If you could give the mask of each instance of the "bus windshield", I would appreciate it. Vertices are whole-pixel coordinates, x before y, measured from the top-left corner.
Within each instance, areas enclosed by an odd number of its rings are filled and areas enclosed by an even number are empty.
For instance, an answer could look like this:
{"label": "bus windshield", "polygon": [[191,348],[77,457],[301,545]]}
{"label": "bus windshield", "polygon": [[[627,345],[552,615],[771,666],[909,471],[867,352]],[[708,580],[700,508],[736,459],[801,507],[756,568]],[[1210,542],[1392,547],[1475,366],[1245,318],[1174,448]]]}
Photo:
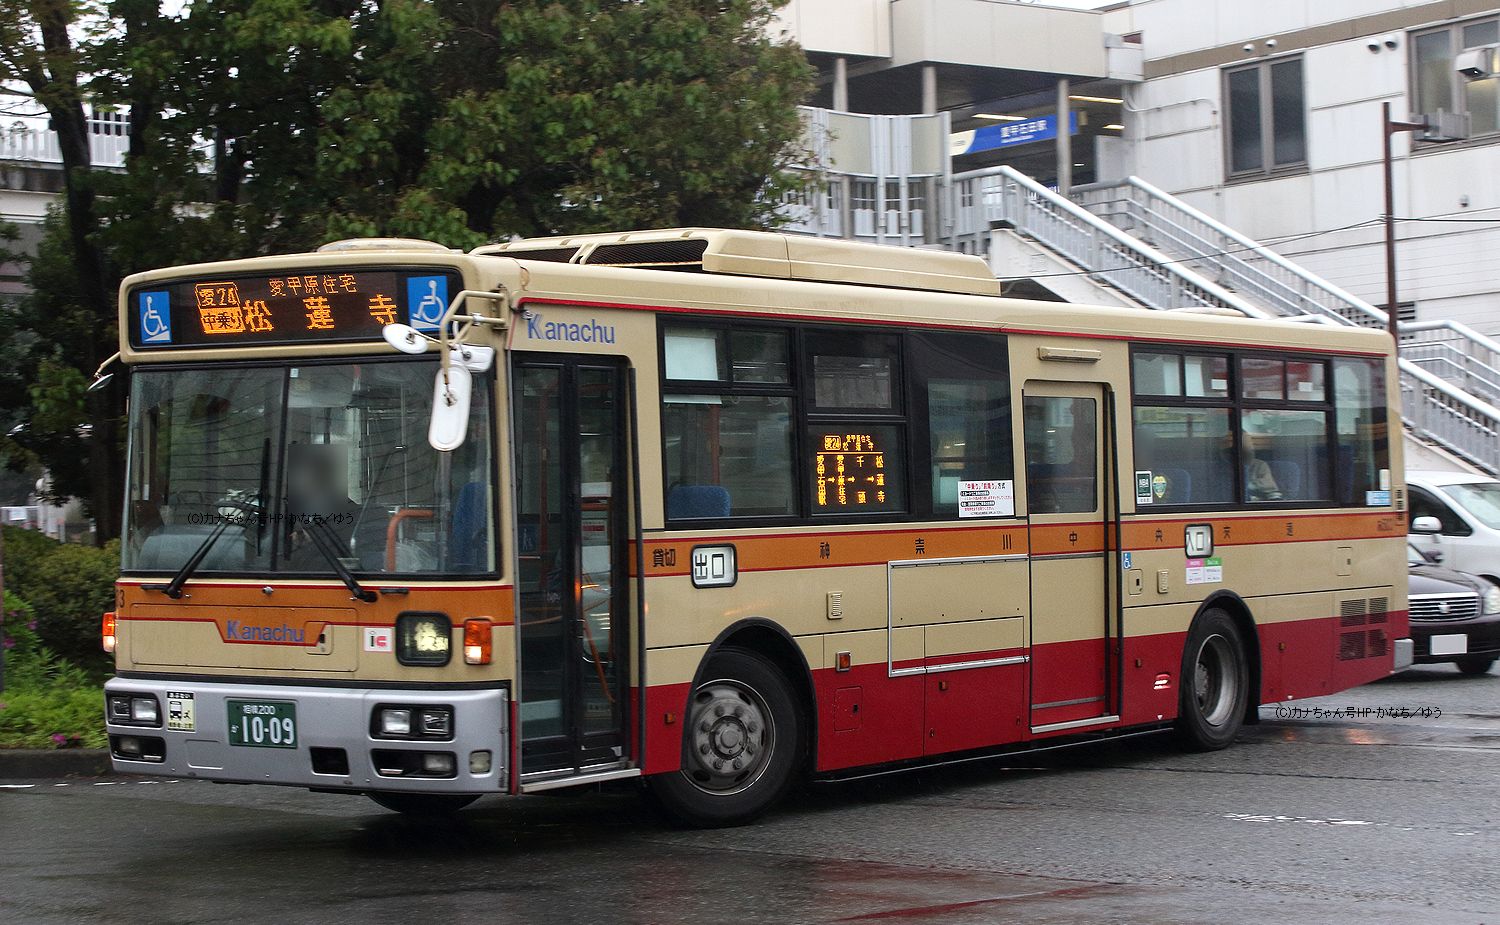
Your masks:
{"label": "bus windshield", "polygon": [[196,571],[238,574],[285,573],[326,575],[343,568],[357,574],[484,574],[495,570],[491,495],[491,418],[487,389],[475,388],[467,443],[449,454],[432,450],[426,439],[437,361],[424,359],[242,367],[137,369],[132,385],[128,503],[123,562],[126,572],[176,572],[202,550]]}

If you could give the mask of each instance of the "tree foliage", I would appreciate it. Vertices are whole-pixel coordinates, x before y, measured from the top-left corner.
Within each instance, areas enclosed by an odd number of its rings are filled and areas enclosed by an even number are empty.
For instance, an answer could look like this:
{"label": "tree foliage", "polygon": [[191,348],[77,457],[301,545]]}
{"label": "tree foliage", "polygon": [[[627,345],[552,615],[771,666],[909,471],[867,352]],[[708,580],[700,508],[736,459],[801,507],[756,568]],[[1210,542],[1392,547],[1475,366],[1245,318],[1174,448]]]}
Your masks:
{"label": "tree foliage", "polygon": [[[64,138],[67,190],[30,272],[35,295],[10,324],[28,345],[15,365],[29,386],[21,400],[0,381],[0,410],[20,410],[24,448],[0,443],[11,462],[38,459],[53,470],[58,492],[86,497],[106,539],[119,506],[121,389],[85,394],[77,386],[115,347],[117,282],[128,273],[159,266],[307,249],[340,236],[418,235],[461,248],[514,236],[689,225],[768,227],[783,192],[801,184],[787,169],[799,159],[797,106],[811,90],[811,71],[799,50],[770,38],[776,0],[198,0],[166,14],[155,0],[0,0],[0,80],[27,87]],[[123,172],[90,168],[84,102],[122,107],[130,115],[129,154]]]}

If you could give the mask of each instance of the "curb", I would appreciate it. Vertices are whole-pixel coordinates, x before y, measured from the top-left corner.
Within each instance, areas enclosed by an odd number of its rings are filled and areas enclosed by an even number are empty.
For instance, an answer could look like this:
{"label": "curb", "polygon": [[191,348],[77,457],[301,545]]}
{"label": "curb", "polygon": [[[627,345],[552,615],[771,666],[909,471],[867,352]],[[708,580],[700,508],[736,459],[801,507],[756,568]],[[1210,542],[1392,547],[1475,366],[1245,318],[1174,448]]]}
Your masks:
{"label": "curb", "polygon": [[109,751],[105,749],[84,749],[75,748],[50,750],[34,749],[0,749],[0,779],[32,779],[76,776],[95,777],[110,774],[112,770]]}

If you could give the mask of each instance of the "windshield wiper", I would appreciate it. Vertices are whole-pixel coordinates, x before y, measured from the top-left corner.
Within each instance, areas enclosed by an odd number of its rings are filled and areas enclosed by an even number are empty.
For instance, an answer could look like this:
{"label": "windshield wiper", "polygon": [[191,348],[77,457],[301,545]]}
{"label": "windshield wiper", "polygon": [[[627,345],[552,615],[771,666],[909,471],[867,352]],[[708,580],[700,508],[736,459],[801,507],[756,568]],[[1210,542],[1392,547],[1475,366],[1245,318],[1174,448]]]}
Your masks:
{"label": "windshield wiper", "polygon": [[364,589],[338,555],[338,547],[343,544],[332,533],[325,517],[321,515],[311,515],[306,533],[320,553],[328,562],[335,573],[346,586],[356,599],[366,602],[372,602],[378,599],[377,593]]}

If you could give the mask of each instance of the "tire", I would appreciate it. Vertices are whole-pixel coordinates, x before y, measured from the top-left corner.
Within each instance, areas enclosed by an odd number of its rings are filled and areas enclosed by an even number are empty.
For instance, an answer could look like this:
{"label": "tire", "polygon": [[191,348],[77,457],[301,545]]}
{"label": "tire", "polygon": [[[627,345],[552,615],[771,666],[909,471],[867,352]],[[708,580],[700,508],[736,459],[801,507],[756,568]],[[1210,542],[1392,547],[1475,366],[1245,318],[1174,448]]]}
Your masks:
{"label": "tire", "polygon": [[383,808],[407,815],[429,817],[440,817],[452,815],[477,800],[479,795],[451,795],[389,792],[367,792],[366,796]]}
{"label": "tire", "polygon": [[1233,741],[1243,722],[1249,695],[1249,672],[1242,635],[1233,619],[1224,610],[1212,608],[1201,613],[1191,627],[1184,650],[1180,678],[1180,703],[1176,731],[1182,747],[1192,751],[1210,751],[1224,748]]}
{"label": "tire", "polygon": [[796,695],[784,673],[765,657],[745,649],[726,647],[717,652],[705,668],[702,681],[692,693],[685,716],[682,767],[677,771],[653,776],[646,781],[656,805],[678,824],[701,828],[738,825],[751,821],[780,800],[801,771],[806,723]]}
{"label": "tire", "polygon": [[1459,671],[1466,675],[1487,675],[1496,660],[1496,656],[1467,656],[1456,659],[1456,665]]}

